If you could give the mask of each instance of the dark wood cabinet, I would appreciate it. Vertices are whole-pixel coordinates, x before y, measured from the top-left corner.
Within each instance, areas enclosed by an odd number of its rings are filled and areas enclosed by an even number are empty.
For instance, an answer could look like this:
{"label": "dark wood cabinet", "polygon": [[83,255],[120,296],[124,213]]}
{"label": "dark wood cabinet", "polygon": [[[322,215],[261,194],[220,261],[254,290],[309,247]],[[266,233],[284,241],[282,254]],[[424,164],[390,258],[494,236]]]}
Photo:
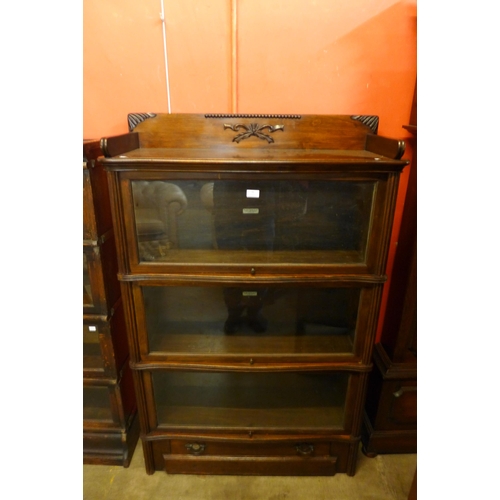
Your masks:
{"label": "dark wood cabinet", "polygon": [[407,162],[403,160],[404,142],[377,136],[378,118],[371,116],[130,114],[130,133],[101,139],[104,157],[99,160],[108,173],[118,252],[118,267],[130,352],[130,359],[137,395],[146,472],[213,474],[312,475],[355,474],[363,411],[379,309],[399,176]]}
{"label": "dark wood cabinet", "polygon": [[411,165],[397,249],[392,274],[392,280],[388,296],[387,308],[383,323],[380,342],[375,345],[373,358],[374,362],[374,369],[369,381],[368,392],[363,429],[363,450],[369,456],[374,456],[380,453],[416,453],[417,449],[417,148],[416,91],[410,119],[410,124],[404,127],[413,134],[410,142],[412,149]]}
{"label": "dark wood cabinet", "polygon": [[129,351],[127,342],[124,310],[118,278],[116,245],[112,222],[107,176],[103,168],[96,160],[102,153],[98,141],[83,141],[83,459],[84,463],[128,466],[138,440],[139,426],[132,374],[129,364]]}

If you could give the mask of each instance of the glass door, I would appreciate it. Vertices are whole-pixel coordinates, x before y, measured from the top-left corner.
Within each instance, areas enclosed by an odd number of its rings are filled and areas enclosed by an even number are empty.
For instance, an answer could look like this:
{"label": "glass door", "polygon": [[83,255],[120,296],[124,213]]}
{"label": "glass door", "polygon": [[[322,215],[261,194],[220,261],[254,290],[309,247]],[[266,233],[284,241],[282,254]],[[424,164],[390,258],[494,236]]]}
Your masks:
{"label": "glass door", "polygon": [[281,356],[328,355],[352,355],[357,353],[358,311],[365,290],[359,287],[268,286],[251,284],[233,284],[229,286],[144,286],[142,290],[146,336],[150,354],[164,355],[185,354],[202,356],[245,355]]}
{"label": "glass door", "polygon": [[360,264],[364,263],[369,245],[373,203],[376,189],[376,181],[327,180],[323,181],[279,180],[133,180],[131,185],[135,234],[138,246],[139,262],[181,264]]}
{"label": "glass door", "polygon": [[295,430],[302,429],[343,430],[347,389],[350,375],[342,372],[332,373],[281,373],[207,372],[153,371],[152,378],[158,427],[203,429],[201,428],[254,429]]}

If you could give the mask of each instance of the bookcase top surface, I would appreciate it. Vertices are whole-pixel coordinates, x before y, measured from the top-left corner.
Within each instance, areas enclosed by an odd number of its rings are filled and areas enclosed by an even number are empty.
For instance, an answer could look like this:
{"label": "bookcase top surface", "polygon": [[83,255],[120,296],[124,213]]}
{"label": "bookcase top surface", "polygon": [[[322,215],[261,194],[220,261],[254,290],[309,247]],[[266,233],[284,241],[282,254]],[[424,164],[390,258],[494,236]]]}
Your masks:
{"label": "bookcase top surface", "polygon": [[251,164],[255,163],[282,164],[340,164],[353,166],[358,165],[370,170],[401,170],[408,162],[401,160],[405,145],[404,141],[377,136],[378,116],[332,115],[212,115],[190,114],[129,114],[129,134],[101,139],[101,147],[106,158],[105,163],[111,168],[130,168],[137,165],[158,165],[162,163],[201,163]]}

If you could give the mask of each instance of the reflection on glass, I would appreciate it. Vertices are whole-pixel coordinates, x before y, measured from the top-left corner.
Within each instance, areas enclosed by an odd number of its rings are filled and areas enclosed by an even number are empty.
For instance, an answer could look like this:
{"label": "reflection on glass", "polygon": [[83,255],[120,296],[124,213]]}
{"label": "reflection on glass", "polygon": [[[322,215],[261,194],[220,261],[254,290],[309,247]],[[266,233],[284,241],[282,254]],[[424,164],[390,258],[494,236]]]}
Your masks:
{"label": "reflection on glass", "polygon": [[83,305],[93,305],[93,301],[92,294],[90,279],[88,263],[87,257],[85,253],[83,255]]}
{"label": "reflection on glass", "polygon": [[150,351],[157,352],[205,354],[305,354],[312,353],[319,354],[352,353],[354,348],[355,328],[360,295],[360,288],[258,287],[241,285],[236,287],[211,286],[207,287],[143,287],[147,331]]}
{"label": "reflection on glass", "polygon": [[184,262],[240,262],[357,263],[364,262],[375,182],[333,181],[308,181],[218,180],[213,182],[203,181],[132,181],[136,227],[141,261]]}
{"label": "reflection on glass", "polygon": [[109,392],[108,387],[83,387],[83,420],[112,421],[112,416]]}
{"label": "reflection on glass", "polygon": [[313,428],[339,429],[343,427],[346,392],[349,375],[345,373],[247,373],[229,372],[225,373],[203,372],[156,372],[152,374],[158,421],[160,426],[190,427],[273,428],[282,429]]}

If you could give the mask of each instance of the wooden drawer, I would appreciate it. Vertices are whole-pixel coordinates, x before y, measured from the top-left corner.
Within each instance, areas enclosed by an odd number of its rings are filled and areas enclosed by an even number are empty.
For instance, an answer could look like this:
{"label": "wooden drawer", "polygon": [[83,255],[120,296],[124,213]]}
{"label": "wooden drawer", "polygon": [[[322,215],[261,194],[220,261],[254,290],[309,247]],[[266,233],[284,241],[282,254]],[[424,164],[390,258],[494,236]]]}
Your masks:
{"label": "wooden drawer", "polygon": [[380,402],[377,415],[374,421],[377,430],[416,430],[417,422],[417,382],[413,380],[398,380],[394,381],[383,381]]}
{"label": "wooden drawer", "polygon": [[265,443],[225,442],[172,440],[170,443],[171,449],[171,453],[177,455],[204,456],[208,455],[229,456],[285,456],[318,457],[330,455],[330,442],[311,443],[292,442]]}
{"label": "wooden drawer", "polygon": [[405,381],[397,385],[395,392],[391,392],[390,398],[391,400],[391,405],[388,417],[389,421],[395,426],[404,427],[417,425],[417,389],[416,382],[409,382]]}
{"label": "wooden drawer", "polygon": [[176,474],[194,474],[247,475],[296,476],[305,475],[309,476],[313,475],[330,476],[336,474],[336,458],[330,457],[304,459],[300,458],[262,457],[199,457],[193,458],[189,457],[181,458],[173,456],[165,456],[165,469],[167,473]]}
{"label": "wooden drawer", "polygon": [[151,442],[154,460],[154,468],[173,474],[231,474],[254,475],[333,475],[337,472],[346,472],[351,442],[303,441],[299,439],[292,441],[254,442],[250,440],[221,441],[204,439],[155,441]]}

